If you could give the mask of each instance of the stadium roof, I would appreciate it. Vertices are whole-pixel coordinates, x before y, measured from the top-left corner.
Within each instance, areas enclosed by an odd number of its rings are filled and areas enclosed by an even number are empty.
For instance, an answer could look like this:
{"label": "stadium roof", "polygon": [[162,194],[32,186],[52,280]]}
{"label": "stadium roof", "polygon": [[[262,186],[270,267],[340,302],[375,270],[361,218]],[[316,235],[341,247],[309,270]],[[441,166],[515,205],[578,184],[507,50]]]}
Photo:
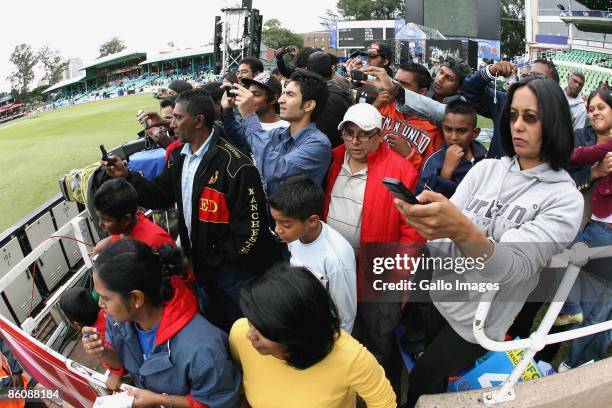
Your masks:
{"label": "stadium roof", "polygon": [[612,34],[612,12],[600,11],[560,11],[560,19],[568,24],[573,23],[579,30],[583,31],[601,33]]}
{"label": "stadium roof", "polygon": [[2,108],[1,110],[0,108],[0,113],[4,113],[3,112],[12,110],[17,108],[23,105],[22,103],[16,103]]}
{"label": "stadium roof", "polygon": [[59,82],[48,88],[41,93],[47,93],[51,91],[59,89],[65,86],[73,84],[81,81],[85,79],[86,75],[85,73],[82,74],[76,77],[71,78],[67,80]]}
{"label": "stadium roof", "polygon": [[610,7],[610,0],[575,0],[579,3],[583,5],[591,10],[596,10],[607,11]]}
{"label": "stadium roof", "polygon": [[191,49],[187,49],[170,53],[160,54],[154,57],[148,59],[140,63],[139,65],[143,65],[172,60],[177,59],[190,57],[207,54],[212,54],[214,50],[214,46],[207,46],[198,48]]}
{"label": "stadium roof", "polygon": [[141,57],[146,57],[146,53],[142,52],[136,52],[128,50],[109,55],[95,60],[91,63],[81,68],[83,70],[90,68],[100,68],[113,65],[117,63],[130,60]]}

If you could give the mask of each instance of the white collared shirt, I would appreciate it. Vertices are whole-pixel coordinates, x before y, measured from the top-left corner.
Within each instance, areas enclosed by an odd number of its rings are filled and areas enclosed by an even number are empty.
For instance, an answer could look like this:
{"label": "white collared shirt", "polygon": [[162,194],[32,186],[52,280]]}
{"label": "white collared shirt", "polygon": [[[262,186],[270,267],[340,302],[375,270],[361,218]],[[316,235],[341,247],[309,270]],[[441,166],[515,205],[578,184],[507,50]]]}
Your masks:
{"label": "white collared shirt", "polygon": [[192,226],[191,222],[192,218],[192,201],[194,178],[197,170],[203,157],[208,149],[214,133],[214,128],[213,130],[200,148],[194,153],[192,153],[190,143],[185,143],[180,153],[186,156],[185,157],[182,168],[181,185],[183,211],[183,215],[189,236],[191,239]]}

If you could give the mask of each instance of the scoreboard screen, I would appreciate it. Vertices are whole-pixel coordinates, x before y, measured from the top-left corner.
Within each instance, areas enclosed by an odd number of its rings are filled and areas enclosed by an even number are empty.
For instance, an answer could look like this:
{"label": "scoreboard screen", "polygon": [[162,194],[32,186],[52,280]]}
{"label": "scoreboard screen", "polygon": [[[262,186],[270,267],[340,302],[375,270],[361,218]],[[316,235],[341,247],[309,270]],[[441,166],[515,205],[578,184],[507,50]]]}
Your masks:
{"label": "scoreboard screen", "polygon": [[[446,36],[468,37],[478,37],[478,0],[455,0],[451,2],[447,0],[427,0],[423,2],[423,18],[425,26],[436,29]],[[449,3],[453,3],[452,4],[452,10],[449,10]]]}
{"label": "scoreboard screen", "polygon": [[382,41],[383,39],[384,28],[368,28],[362,27],[358,28],[338,28],[338,48],[357,48],[366,46],[375,41]]}

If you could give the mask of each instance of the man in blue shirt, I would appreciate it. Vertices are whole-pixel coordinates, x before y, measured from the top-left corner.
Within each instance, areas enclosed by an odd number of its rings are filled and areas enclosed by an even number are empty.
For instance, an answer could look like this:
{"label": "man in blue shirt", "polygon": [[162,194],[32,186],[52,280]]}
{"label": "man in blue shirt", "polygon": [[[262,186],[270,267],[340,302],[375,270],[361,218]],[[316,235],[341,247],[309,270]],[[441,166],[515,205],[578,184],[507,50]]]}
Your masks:
{"label": "man in blue shirt", "polygon": [[[236,96],[228,97],[225,93],[222,99],[222,120],[229,139],[237,146],[248,145],[253,155],[255,163],[263,179],[267,195],[273,194],[281,182],[288,177],[298,175],[307,175],[320,185],[322,184],[331,160],[331,145],[328,137],[317,128],[315,122],[322,113],[325,108],[329,94],[327,89],[326,82],[319,74],[300,70],[293,73],[278,101],[280,108],[280,117],[291,125],[286,128],[278,128],[267,131],[263,130],[255,111],[256,107],[253,94],[243,86],[236,84],[231,92]],[[242,123],[238,122],[233,111],[234,103],[238,106],[240,113],[243,117]]]}

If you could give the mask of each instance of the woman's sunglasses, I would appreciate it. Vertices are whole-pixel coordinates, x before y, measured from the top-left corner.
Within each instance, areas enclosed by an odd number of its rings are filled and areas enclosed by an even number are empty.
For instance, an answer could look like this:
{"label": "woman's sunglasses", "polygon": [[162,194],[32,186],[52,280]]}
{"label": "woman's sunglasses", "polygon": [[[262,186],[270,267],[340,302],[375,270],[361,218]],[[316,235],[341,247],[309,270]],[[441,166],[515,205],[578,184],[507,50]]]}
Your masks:
{"label": "woman's sunglasses", "polygon": [[[535,124],[540,121],[540,120],[539,116],[535,113],[531,112],[525,112],[522,116],[524,122],[531,125]],[[516,122],[521,115],[517,112],[516,111],[513,111],[509,112],[509,119],[512,123]]]}

